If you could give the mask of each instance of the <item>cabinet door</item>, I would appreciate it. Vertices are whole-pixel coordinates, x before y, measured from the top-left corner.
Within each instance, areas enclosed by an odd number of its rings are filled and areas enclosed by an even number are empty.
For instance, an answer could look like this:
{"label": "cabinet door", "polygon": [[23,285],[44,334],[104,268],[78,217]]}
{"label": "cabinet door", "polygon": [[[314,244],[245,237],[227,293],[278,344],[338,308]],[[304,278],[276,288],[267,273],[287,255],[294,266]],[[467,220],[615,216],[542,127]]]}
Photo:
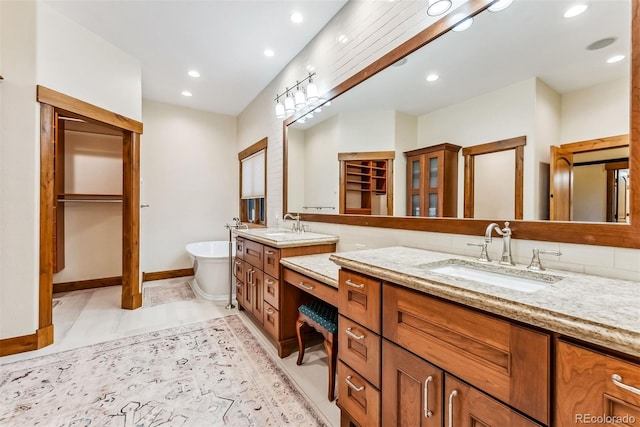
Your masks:
{"label": "cabinet door", "polygon": [[[531,421],[480,391],[445,373],[445,391],[444,395],[445,423],[447,427],[540,427],[542,426]],[[557,424],[564,427],[564,424]]]}
{"label": "cabinet door", "polygon": [[558,426],[568,426],[590,424],[601,426],[640,426],[640,365],[632,363],[561,341],[557,344],[556,366],[555,418]]}
{"label": "cabinet door", "polygon": [[422,155],[412,156],[407,158],[407,215],[412,216],[425,216],[425,207],[423,195],[423,189],[424,185],[423,181],[425,175],[424,164]]}
{"label": "cabinet door", "polygon": [[442,411],[442,384],[443,375],[441,370],[401,348],[387,341],[383,341],[382,348],[383,365],[384,403],[382,407],[382,426],[422,427],[441,426],[443,418]]}
{"label": "cabinet door", "polygon": [[253,272],[251,276],[251,282],[250,282],[252,297],[253,297],[252,306],[252,313],[256,319],[260,324],[263,324],[263,313],[264,303],[263,299],[264,291],[264,273],[260,270],[253,268]]}

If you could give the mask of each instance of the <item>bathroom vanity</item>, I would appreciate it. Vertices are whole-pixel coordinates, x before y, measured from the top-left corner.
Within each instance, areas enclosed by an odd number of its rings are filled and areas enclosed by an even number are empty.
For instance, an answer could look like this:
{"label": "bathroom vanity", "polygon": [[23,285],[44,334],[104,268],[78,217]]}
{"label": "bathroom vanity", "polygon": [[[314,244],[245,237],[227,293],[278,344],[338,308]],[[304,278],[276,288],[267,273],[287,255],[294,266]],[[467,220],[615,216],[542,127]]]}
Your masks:
{"label": "bathroom vanity", "polygon": [[258,228],[260,229],[237,230],[236,245],[236,256],[234,260],[233,272],[236,288],[236,298],[240,308],[250,314],[250,318],[261,327],[277,348],[280,357],[285,357],[298,347],[295,326],[299,306],[309,301],[313,297],[303,292],[284,292],[284,281],[291,273],[283,272],[280,262],[280,258],[294,256],[334,252],[338,238],[330,235],[308,232],[293,232],[289,230],[277,228]]}
{"label": "bathroom vanity", "polygon": [[[403,247],[380,249],[331,254],[329,258],[340,266],[338,298],[339,318],[338,405],[341,409],[343,426],[554,426],[560,427],[602,421],[599,425],[640,425],[640,317],[638,313],[639,283],[558,271],[532,272],[521,266],[502,266],[478,263],[472,258]],[[492,274],[509,278],[502,284],[491,284]],[[461,266],[468,276],[456,277]]]}

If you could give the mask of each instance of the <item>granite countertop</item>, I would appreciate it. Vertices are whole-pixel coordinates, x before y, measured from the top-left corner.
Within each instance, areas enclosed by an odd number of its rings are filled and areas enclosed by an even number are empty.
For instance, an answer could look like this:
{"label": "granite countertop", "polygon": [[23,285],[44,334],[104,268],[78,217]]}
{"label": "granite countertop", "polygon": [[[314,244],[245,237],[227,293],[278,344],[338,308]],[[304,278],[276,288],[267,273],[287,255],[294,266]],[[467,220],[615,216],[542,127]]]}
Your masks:
{"label": "granite countertop", "polygon": [[324,253],[320,254],[280,258],[280,262],[283,266],[333,287],[338,289],[338,278],[339,266],[330,260],[331,253]]}
{"label": "granite countertop", "polygon": [[[613,279],[549,269],[539,273],[531,272],[523,266],[499,266],[495,261],[484,268],[510,272],[514,276],[536,275],[557,280],[534,292],[514,290],[433,272],[429,270],[454,259],[460,265],[479,265],[474,258],[405,247],[390,247],[378,249],[330,254],[329,259],[340,266],[425,293],[440,297],[531,325],[635,356],[640,356],[640,282]],[[306,264],[309,269],[312,264],[309,260]]]}
{"label": "granite countertop", "polygon": [[290,230],[282,228],[256,228],[252,229],[239,229],[235,231],[237,236],[244,237],[273,247],[280,248],[304,246],[311,246],[315,245],[336,243],[339,240],[337,236],[330,235],[311,232],[294,232]]}

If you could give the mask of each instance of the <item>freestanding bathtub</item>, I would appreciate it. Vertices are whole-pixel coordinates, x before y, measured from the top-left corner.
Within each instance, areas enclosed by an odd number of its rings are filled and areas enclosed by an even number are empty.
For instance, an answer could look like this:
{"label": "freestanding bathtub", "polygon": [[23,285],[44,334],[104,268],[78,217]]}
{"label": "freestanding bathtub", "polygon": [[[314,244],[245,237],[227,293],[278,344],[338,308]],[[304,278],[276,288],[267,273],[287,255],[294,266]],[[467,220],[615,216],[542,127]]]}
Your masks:
{"label": "freestanding bathtub", "polygon": [[[193,266],[195,274],[191,286],[195,293],[200,297],[208,300],[219,301],[227,301],[229,298],[230,274],[229,259],[229,241],[206,241],[187,244],[186,249],[193,261]],[[235,256],[235,245],[232,241],[232,257]],[[233,287],[233,294],[235,299],[235,287]]]}

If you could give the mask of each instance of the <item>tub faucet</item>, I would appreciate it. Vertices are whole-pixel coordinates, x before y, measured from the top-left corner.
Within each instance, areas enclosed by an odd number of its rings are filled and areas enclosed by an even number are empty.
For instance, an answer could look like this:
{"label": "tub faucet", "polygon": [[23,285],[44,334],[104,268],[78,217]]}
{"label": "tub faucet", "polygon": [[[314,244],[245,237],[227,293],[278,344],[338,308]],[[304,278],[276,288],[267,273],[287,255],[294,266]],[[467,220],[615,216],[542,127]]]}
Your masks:
{"label": "tub faucet", "polygon": [[290,213],[286,213],[283,218],[284,220],[289,219],[296,221],[292,226],[292,230],[295,232],[302,232],[303,230],[301,226],[300,221],[301,219],[300,214],[295,215],[295,216]]}
{"label": "tub faucet", "polygon": [[512,258],[511,249],[511,239],[512,233],[509,227],[509,222],[505,222],[505,226],[502,230],[497,223],[493,223],[489,224],[486,230],[485,235],[485,242],[489,244],[492,240],[492,233],[494,229],[498,234],[502,236],[503,242],[503,249],[501,257],[499,263],[503,265],[515,265]]}

